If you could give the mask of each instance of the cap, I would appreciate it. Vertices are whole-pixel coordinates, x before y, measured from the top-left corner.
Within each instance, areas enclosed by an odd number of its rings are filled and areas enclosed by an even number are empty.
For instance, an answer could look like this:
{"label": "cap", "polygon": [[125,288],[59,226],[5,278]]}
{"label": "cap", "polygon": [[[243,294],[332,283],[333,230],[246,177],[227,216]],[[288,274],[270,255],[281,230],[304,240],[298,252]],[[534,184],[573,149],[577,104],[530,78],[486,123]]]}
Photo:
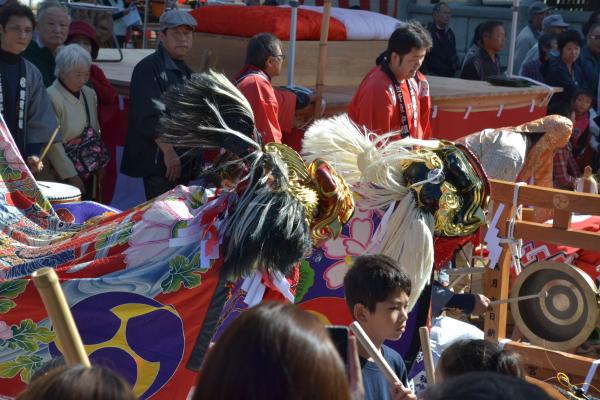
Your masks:
{"label": "cap", "polygon": [[531,18],[538,14],[541,14],[553,9],[553,8],[548,6],[542,1],[534,1],[530,6],[528,10],[528,14],[529,18]]}
{"label": "cap", "polygon": [[95,28],[88,23],[84,21],[80,20],[75,20],[70,23],[68,36],[66,42],[69,43],[71,39],[75,36],[82,36],[87,38],[90,40],[92,48],[91,52],[91,56],[94,60],[98,57],[99,47],[96,37],[96,32]]}
{"label": "cap", "polygon": [[191,16],[188,12],[179,10],[169,10],[162,14],[159,20],[160,31],[164,31],[166,29],[184,25],[194,28],[197,26],[197,22],[195,18]]}
{"label": "cap", "polygon": [[569,28],[569,24],[565,22],[561,14],[553,14],[544,18],[543,23],[543,29],[544,29],[552,27]]}

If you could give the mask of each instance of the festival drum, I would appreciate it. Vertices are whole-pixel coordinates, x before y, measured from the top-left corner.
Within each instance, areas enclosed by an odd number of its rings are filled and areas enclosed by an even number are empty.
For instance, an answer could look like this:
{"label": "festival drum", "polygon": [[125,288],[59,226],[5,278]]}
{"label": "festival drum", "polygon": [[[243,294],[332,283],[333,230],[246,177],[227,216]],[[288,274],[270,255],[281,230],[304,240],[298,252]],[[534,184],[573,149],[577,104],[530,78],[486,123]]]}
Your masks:
{"label": "festival drum", "polygon": [[76,187],[71,185],[55,182],[37,181],[38,185],[42,193],[49,201],[52,205],[59,204],[76,202],[81,201],[81,191]]}
{"label": "festival drum", "polygon": [[543,261],[529,265],[519,274],[512,285],[510,298],[544,293],[546,296],[521,301],[511,306],[511,312],[518,328],[532,344],[554,350],[564,351],[576,348],[586,341],[598,323],[599,313],[598,291],[594,282],[587,274],[578,268],[568,264],[554,261]]}

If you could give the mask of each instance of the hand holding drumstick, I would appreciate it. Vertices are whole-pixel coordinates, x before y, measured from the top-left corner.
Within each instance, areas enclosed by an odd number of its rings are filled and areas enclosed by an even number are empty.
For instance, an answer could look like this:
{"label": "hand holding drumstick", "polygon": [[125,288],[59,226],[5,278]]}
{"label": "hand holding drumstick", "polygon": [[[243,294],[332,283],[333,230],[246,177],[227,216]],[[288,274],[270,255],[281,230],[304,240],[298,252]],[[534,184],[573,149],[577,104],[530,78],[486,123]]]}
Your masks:
{"label": "hand holding drumstick", "polygon": [[388,382],[392,385],[391,390],[391,395],[394,400],[416,400],[417,398],[411,390],[405,387],[390,366],[385,360],[379,350],[375,346],[358,322],[354,321],[349,327],[356,337],[363,348],[368,352],[370,356],[381,371]]}

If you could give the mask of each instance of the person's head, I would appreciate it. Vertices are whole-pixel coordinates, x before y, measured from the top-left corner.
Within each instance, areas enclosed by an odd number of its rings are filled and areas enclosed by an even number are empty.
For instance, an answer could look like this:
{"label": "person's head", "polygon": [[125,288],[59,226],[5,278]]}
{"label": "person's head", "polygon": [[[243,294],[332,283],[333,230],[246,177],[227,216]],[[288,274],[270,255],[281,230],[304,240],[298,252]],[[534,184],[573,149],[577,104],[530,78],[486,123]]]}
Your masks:
{"label": "person's head", "polygon": [[491,53],[496,54],[500,52],[504,46],[505,38],[505,31],[503,23],[500,21],[485,21],[481,29],[481,37],[482,47],[487,51]]}
{"label": "person's head", "polygon": [[577,115],[581,115],[587,113],[591,107],[594,99],[592,91],[588,89],[579,89],[574,93],[572,100],[572,109]]}
{"label": "person's head", "polygon": [[561,14],[554,14],[544,17],[542,24],[544,33],[553,33],[558,35],[564,32],[569,28],[569,24],[565,22]]}
{"label": "person's head", "polygon": [[551,8],[546,5],[543,1],[534,1],[530,6],[528,10],[528,20],[531,25],[538,31],[542,30],[542,24],[545,17],[549,15]]}
{"label": "person's head", "polygon": [[486,22],[480,22],[476,27],[474,31],[474,34],[471,43],[471,45],[481,46],[482,44],[482,29],[485,23]]}
{"label": "person's head", "polygon": [[557,41],[557,45],[561,58],[565,64],[571,65],[576,61],[579,56],[582,44],[582,39],[578,31],[572,30],[568,30],[558,36]]}
{"label": "person's head", "polygon": [[600,23],[600,10],[595,10],[597,11],[592,12],[588,20],[582,27],[582,32],[584,37],[588,37],[587,36],[592,25],[596,23]]}
{"label": "person's head", "polygon": [[19,54],[25,50],[29,44],[32,38],[33,31],[35,27],[35,20],[31,9],[24,5],[17,3],[2,8],[0,11],[0,45],[3,50],[13,54]]}
{"label": "person's head", "polygon": [[359,322],[371,338],[379,341],[399,339],[405,330],[408,317],[408,303],[411,290],[411,282],[408,276],[402,271],[397,262],[388,256],[380,255],[364,255],[356,258],[344,278],[345,298],[354,319]]}
{"label": "person's head", "polygon": [[432,40],[428,31],[417,21],[409,21],[403,24],[393,32],[388,42],[388,46],[386,52],[386,58],[389,64],[390,69],[396,78],[400,81],[412,78],[421,66],[426,54],[432,46]]}
{"label": "person's head", "polygon": [[544,390],[522,379],[500,374],[487,372],[472,372],[441,382],[426,389],[424,396],[424,400],[463,400],[465,399],[474,400],[551,400]]}
{"label": "person's head", "polygon": [[436,372],[436,377],[439,381],[444,380],[471,372],[492,372],[522,378],[525,376],[520,358],[516,353],[499,349],[498,344],[483,340],[460,340],[450,345],[442,354],[439,360]]}
{"label": "person's head", "polygon": [[63,368],[67,365],[64,358],[62,355],[57,357],[52,358],[46,361],[38,368],[33,372],[30,378],[29,383],[30,384],[39,378],[45,376],[51,371],[57,368]]}
{"label": "person's head", "polygon": [[93,59],[97,58],[99,50],[99,46],[96,39],[96,32],[95,28],[85,21],[78,20],[70,23],[69,32],[66,42],[68,44],[78,44],[90,53]]}
{"label": "person's head", "polygon": [[548,60],[548,55],[551,50],[557,50],[557,36],[553,34],[549,33],[543,33],[538,40],[538,47],[539,61],[543,62]]}
{"label": "person's head", "polygon": [[59,2],[48,0],[38,5],[37,16],[37,31],[39,39],[42,45],[50,50],[54,53],[58,47],[64,44],[68,34],[70,19],[67,9]]}
{"label": "person's head", "polygon": [[586,36],[586,42],[588,49],[589,47],[590,52],[597,56],[600,56],[600,22],[596,22],[590,26]]}
{"label": "person's head", "polygon": [[73,92],[79,92],[89,79],[90,70],[92,62],[90,54],[84,48],[77,44],[70,44],[59,48],[56,57],[55,75],[67,89]]}
{"label": "person's head", "polygon": [[432,13],[433,21],[437,26],[439,28],[446,28],[449,24],[452,15],[452,11],[446,2],[441,1],[441,2],[436,3],[433,7]]}
{"label": "person's head", "polygon": [[261,69],[271,76],[278,76],[281,72],[282,67],[285,56],[282,51],[281,41],[275,36],[269,33],[261,33],[252,37],[248,43],[246,51],[246,64],[255,66]]}
{"label": "person's head", "polygon": [[187,12],[179,10],[169,10],[161,15],[159,22],[160,31],[158,37],[163,48],[172,59],[179,60],[184,59],[192,48],[193,32],[197,24],[196,20]]}
{"label": "person's head", "polygon": [[123,379],[110,370],[97,366],[90,368],[78,366],[70,368],[62,367],[56,367],[31,382],[25,391],[16,398],[20,400],[57,399],[66,400],[134,400],[135,397],[131,389]]}
{"label": "person's head", "polygon": [[349,399],[349,392],[344,365],[325,328],[317,317],[291,304],[271,303],[265,303],[244,312],[233,321],[209,352],[204,361],[193,399],[278,399],[319,399],[328,400]]}

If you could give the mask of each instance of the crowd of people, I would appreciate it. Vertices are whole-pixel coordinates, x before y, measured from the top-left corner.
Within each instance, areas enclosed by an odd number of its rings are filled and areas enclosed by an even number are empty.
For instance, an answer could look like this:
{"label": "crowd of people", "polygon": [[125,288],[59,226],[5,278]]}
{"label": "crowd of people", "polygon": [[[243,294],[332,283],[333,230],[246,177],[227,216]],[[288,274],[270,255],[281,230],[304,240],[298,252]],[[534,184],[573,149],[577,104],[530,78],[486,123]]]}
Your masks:
{"label": "crowd of people", "polygon": [[[406,329],[411,281],[394,259],[379,255],[357,257],[344,279],[345,296],[352,318],[360,324],[402,383],[390,384],[372,358],[351,336],[343,358],[319,320],[314,316],[291,305],[265,303],[247,311],[234,321],[207,354],[194,392],[193,399],[235,398],[246,399],[416,399],[408,380],[406,367],[401,356],[383,342],[400,338]],[[107,149],[102,146],[99,105],[116,102],[116,95],[103,73],[94,63],[99,47],[95,29],[86,21],[72,20],[67,9],[59,3],[52,1],[40,3],[36,17],[27,6],[12,3],[0,9],[0,110],[24,159],[39,179],[64,181],[80,189],[86,196],[91,197],[108,161]],[[482,81],[503,72],[499,55],[505,43],[505,28],[500,21],[486,21],[476,29],[473,45],[461,63],[456,51],[456,39],[450,27],[451,8],[442,1],[434,6],[433,21],[426,27],[413,21],[401,25],[390,37],[388,45],[359,86],[348,108],[350,119],[376,133],[397,132],[392,140],[409,137],[423,140],[431,137],[429,88],[424,73]],[[553,97],[549,110],[571,117],[575,127],[570,143],[555,156],[555,185],[571,189],[585,164],[598,168],[597,146],[600,141],[596,117],[600,60],[600,17],[594,12],[582,36],[538,1],[529,8],[530,24],[519,34],[516,61],[522,61],[521,70],[550,85],[563,87],[563,92]],[[162,111],[157,101],[168,88],[189,78],[194,73],[184,60],[191,50],[196,20],[184,11],[170,10],[159,18],[158,49],[135,66],[131,80],[127,138],[120,170],[131,176],[143,178],[147,200],[198,177],[207,155],[174,147],[160,139],[159,122]],[[519,358],[485,341],[460,342],[445,351],[438,366],[438,382],[420,396],[425,399],[549,399],[543,391],[525,380]],[[249,39],[245,64],[232,80],[251,105],[261,142],[280,142],[293,125],[294,113],[310,104],[312,97],[272,87],[271,79],[280,73],[285,58],[279,38],[265,32]],[[34,378],[19,399],[133,399],[129,386],[111,371],[97,366],[92,368],[55,366]],[[490,301],[483,295],[469,295],[458,305],[468,313],[485,311]]]}
{"label": "crowd of people", "polygon": [[[40,4],[35,18],[28,8],[17,3],[4,6],[1,24],[4,32],[0,57],[0,73],[7,77],[1,107],[18,111],[5,114],[6,122],[30,168],[42,180],[65,182],[78,188],[86,198],[97,198],[97,187],[104,174],[104,167],[108,162],[108,150],[102,145],[100,109],[105,105],[117,102],[117,95],[100,68],[92,63],[98,54],[99,44],[95,28],[84,20],[72,20],[68,10],[59,3],[51,0]],[[349,106],[348,113],[353,121],[379,133],[400,130],[400,137],[430,138],[429,116],[431,107],[426,74],[475,80],[484,80],[504,73],[499,54],[504,49],[506,33],[501,21],[485,21],[475,28],[472,45],[462,61],[458,58],[455,35],[450,27],[452,11],[448,4],[439,1],[433,8],[433,20],[425,27],[415,22],[408,23],[390,37],[388,49],[377,59],[375,67],[365,76]],[[548,113],[568,116],[576,124],[571,143],[555,157],[555,187],[572,190],[577,179],[588,165],[596,173],[600,165],[598,146],[600,131],[596,117],[598,104],[598,76],[600,72],[600,13],[592,13],[581,34],[570,28],[559,13],[555,13],[542,2],[536,1],[528,9],[529,24],[517,35],[514,66],[522,75],[563,90],[554,94],[548,107]],[[169,86],[180,83],[194,72],[183,60],[191,50],[196,21],[187,13],[172,9],[161,16],[158,50],[136,66],[131,79],[128,130],[121,171],[130,176],[143,178],[146,198],[150,199],[196,177],[207,162],[199,153],[179,151],[155,138],[160,112],[153,103]],[[250,40],[247,50],[246,63],[232,80],[252,104],[258,129],[264,142],[285,142],[283,136],[294,129],[295,114],[314,100],[314,96],[273,87],[270,80],[279,74],[285,59],[279,40],[271,34],[260,34]],[[68,44],[75,44],[86,49],[87,56]],[[46,165],[39,159],[44,151]],[[47,149],[43,148],[52,138],[52,145]]]}
{"label": "crowd of people", "polygon": [[[513,66],[513,73],[562,90],[554,94],[548,106],[548,115],[555,114],[566,116],[573,121],[575,128],[570,143],[554,157],[554,187],[573,191],[576,179],[583,175],[585,167],[590,166],[595,174],[600,167],[599,128],[600,121],[596,120],[599,103],[598,90],[600,71],[600,11],[593,12],[580,31],[571,28],[559,12],[555,12],[542,1],[534,1],[528,8],[528,24],[516,36]],[[502,21],[484,21],[475,28],[472,43],[461,64],[457,55],[454,33],[449,25],[452,11],[447,3],[439,2],[433,8],[432,22],[427,26],[433,40],[433,47],[424,60],[423,71],[427,74],[473,80],[484,80],[504,74],[506,68],[501,63],[499,54],[505,47],[506,30]]]}

